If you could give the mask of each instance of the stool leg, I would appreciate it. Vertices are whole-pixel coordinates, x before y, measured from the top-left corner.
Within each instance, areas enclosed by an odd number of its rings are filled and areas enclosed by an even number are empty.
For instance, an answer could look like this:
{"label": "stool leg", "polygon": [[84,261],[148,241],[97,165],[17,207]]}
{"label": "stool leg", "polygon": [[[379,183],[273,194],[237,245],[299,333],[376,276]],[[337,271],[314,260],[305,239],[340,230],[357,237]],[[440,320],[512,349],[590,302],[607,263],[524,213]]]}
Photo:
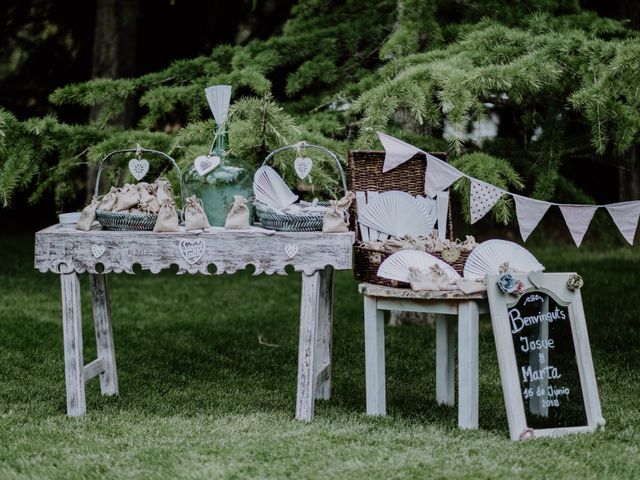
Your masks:
{"label": "stool leg", "polygon": [[82,320],[80,290],[80,284],[76,272],[60,274],[61,283],[62,311],[64,352],[67,406],[67,415],[72,417],[85,415],[86,411],[82,329]]}
{"label": "stool leg", "polygon": [[376,298],[364,295],[364,312],[365,346],[366,390],[366,410],[368,415],[386,415],[385,359],[384,340],[384,315],[383,311],[377,309],[377,303]]}
{"label": "stool leg", "polygon": [[320,304],[318,332],[316,339],[316,382],[315,399],[330,400],[331,392],[332,337],[333,315],[333,267],[327,266],[324,271],[320,272],[321,281],[320,290]]}
{"label": "stool leg", "polygon": [[479,398],[478,379],[478,367],[479,315],[477,303],[469,301],[460,303],[459,308],[458,334],[459,392],[458,424],[460,429],[478,429],[478,402]]}
{"label": "stool leg", "polygon": [[438,404],[454,405],[455,401],[455,339],[454,330],[455,316],[438,314],[436,318],[436,400]]}
{"label": "stool leg", "polygon": [[312,421],[314,416],[314,404],[317,373],[316,366],[316,343],[321,306],[321,272],[316,272],[311,275],[302,274],[301,310],[300,323],[298,369],[296,419],[307,422]]}
{"label": "stool leg", "polygon": [[118,383],[115,354],[109,297],[106,275],[102,274],[89,274],[90,281],[96,342],[97,348],[97,357],[103,361],[104,371],[100,375],[100,383],[102,395],[118,395]]}

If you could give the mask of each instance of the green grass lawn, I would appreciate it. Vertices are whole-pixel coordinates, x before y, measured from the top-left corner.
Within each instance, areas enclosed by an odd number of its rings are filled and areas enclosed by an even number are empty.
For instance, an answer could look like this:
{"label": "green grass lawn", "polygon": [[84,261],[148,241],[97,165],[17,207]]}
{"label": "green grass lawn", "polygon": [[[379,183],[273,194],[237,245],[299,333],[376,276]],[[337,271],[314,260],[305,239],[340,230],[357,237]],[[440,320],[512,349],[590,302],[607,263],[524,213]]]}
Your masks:
{"label": "green grass lawn", "polygon": [[[333,399],[317,403],[315,422],[307,425],[294,421],[300,276],[177,276],[172,273],[109,276],[120,389],[118,398],[100,397],[97,378],[87,384],[87,416],[77,419],[66,418],[59,283],[57,276],[33,271],[31,236],[0,239],[0,466],[0,478],[368,478],[640,478],[639,346],[640,254],[637,248],[591,251],[569,247],[533,251],[550,271],[578,271],[584,278],[583,296],[606,426],[606,432],[521,443],[510,442],[489,318],[482,318],[480,345],[480,431],[458,431],[456,407],[438,407],[435,402],[435,330],[428,326],[388,327],[386,340],[388,411],[386,419],[365,416],[364,354],[361,300],[350,272],[337,272],[334,337]],[[83,278],[85,362],[94,358],[95,349],[89,313],[88,280]]]}

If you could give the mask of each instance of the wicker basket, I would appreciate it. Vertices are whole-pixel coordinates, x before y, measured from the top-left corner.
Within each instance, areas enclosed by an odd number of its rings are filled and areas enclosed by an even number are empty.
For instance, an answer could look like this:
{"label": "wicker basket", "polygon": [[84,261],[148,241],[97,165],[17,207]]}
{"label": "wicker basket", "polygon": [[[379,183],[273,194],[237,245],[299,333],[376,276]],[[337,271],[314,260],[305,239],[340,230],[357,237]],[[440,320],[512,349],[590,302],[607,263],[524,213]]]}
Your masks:
{"label": "wicker basket", "polygon": [[[424,195],[424,183],[426,167],[426,160],[424,154],[419,153],[403,164],[386,173],[382,173],[385,151],[349,151],[348,186],[350,191],[374,191],[381,192],[393,190],[401,190],[413,195]],[[361,234],[357,220],[355,201],[350,210],[351,227],[356,233],[356,239],[354,265],[354,275],[357,280],[365,282],[401,288],[410,287],[407,283],[390,280],[377,276],[377,272],[380,265],[391,253],[378,250],[367,247],[362,240]],[[461,250],[458,258],[453,261],[443,259],[461,274],[465,262],[470,252]],[[452,231],[451,214],[449,210],[449,218],[446,226],[448,238],[452,238]],[[446,153],[431,153],[442,160],[446,160]],[[438,258],[442,258],[441,252],[428,252]]]}
{"label": "wicker basket", "polygon": [[[120,212],[116,212],[100,210],[96,210],[96,219],[102,226],[105,230],[122,231],[149,231],[153,230],[158,216],[155,214]],[[134,153],[139,161],[142,154],[146,154],[155,156],[159,156],[169,160],[178,173],[180,185],[180,196],[184,205],[181,171],[173,158],[163,152],[146,149],[139,146],[135,149],[130,149],[115,151],[108,154],[100,163],[96,179],[95,196],[99,196],[100,179],[104,165],[108,161],[113,157],[117,155],[128,154]],[[182,219],[182,211],[178,210],[179,219]]]}
{"label": "wicker basket", "polygon": [[[293,232],[300,232],[321,231],[322,229],[325,212],[310,212],[303,215],[299,215],[275,212],[260,202],[254,201],[254,206],[261,225],[265,228],[278,231]],[[328,202],[318,202],[318,205],[329,206]]]}
{"label": "wicker basket", "polygon": [[[266,228],[278,231],[293,232],[298,232],[321,231],[323,226],[323,219],[326,212],[310,212],[302,214],[279,213],[272,210],[262,203],[254,201],[256,214],[262,226]],[[347,191],[347,183],[342,165],[336,154],[330,150],[320,146],[302,142],[297,144],[285,146],[275,150],[268,155],[263,162],[261,166],[265,166],[269,160],[279,153],[288,150],[304,148],[310,148],[319,150],[330,156],[335,162],[339,171],[345,195]],[[319,202],[318,205],[329,206],[329,202]]]}
{"label": "wicker basket", "polygon": [[[354,273],[355,277],[358,281],[382,285],[399,288],[407,288],[411,286],[407,283],[388,279],[378,276],[377,272],[382,262],[388,258],[393,252],[388,252],[367,248],[362,242],[358,242],[355,246],[354,250],[355,254],[355,264]],[[471,251],[460,251],[457,259],[453,261],[443,258],[442,252],[427,252],[435,257],[444,261],[450,265],[462,276],[465,263]]]}

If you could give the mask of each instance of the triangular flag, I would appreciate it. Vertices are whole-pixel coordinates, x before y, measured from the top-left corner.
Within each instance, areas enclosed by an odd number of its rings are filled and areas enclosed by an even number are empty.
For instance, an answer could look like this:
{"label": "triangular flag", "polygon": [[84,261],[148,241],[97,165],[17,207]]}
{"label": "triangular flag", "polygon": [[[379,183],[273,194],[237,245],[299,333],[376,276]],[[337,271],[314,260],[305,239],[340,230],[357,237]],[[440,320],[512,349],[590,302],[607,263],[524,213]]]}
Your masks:
{"label": "triangular flag", "polygon": [[559,205],[560,209],[574,241],[577,247],[579,247],[598,206],[584,205]]}
{"label": "triangular flag", "polygon": [[526,241],[529,236],[538,224],[549,208],[553,204],[546,202],[516,195],[512,195],[515,201],[516,211],[520,231],[523,241]]}
{"label": "triangular flag", "polygon": [[494,186],[472,178],[471,183],[470,205],[471,219],[472,224],[485,216],[492,208],[504,193],[503,191]]}
{"label": "triangular flag", "polygon": [[640,201],[636,201],[632,202],[624,202],[607,205],[605,207],[611,216],[614,222],[625,239],[630,245],[633,245],[634,239],[640,216]]}
{"label": "triangular flag", "polygon": [[379,138],[385,150],[385,159],[383,167],[383,173],[393,169],[405,162],[421,151],[420,149],[405,142],[385,134],[381,132],[377,132]]}
{"label": "triangular flag", "polygon": [[430,197],[434,198],[441,192],[464,175],[454,167],[439,159],[426,153],[427,159],[427,166],[425,174],[425,194]]}

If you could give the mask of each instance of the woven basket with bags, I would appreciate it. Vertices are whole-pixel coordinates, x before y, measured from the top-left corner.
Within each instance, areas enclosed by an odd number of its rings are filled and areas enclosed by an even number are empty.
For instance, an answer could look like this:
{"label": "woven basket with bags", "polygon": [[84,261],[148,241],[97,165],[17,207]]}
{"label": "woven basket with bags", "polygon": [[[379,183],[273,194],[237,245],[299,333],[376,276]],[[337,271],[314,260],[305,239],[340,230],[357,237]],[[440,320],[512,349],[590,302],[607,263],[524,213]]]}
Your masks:
{"label": "woven basket with bags", "polygon": [[[382,192],[396,190],[403,191],[412,195],[424,195],[424,183],[426,167],[426,160],[424,155],[419,153],[401,165],[385,173],[382,173],[385,155],[385,151],[349,151],[348,182],[349,190],[356,192]],[[389,286],[407,288],[409,284],[376,276],[381,263],[394,252],[386,250],[375,244],[380,242],[364,242],[357,214],[357,204],[351,206],[351,227],[356,233],[356,239],[354,265],[354,274],[357,280],[365,282]],[[450,212],[444,225],[437,225],[438,228],[446,228],[448,241],[443,243],[450,245],[457,247],[438,250],[426,248],[427,252],[445,261],[461,274],[471,249],[452,241],[452,226]],[[446,160],[446,153],[432,153],[438,158]]]}

